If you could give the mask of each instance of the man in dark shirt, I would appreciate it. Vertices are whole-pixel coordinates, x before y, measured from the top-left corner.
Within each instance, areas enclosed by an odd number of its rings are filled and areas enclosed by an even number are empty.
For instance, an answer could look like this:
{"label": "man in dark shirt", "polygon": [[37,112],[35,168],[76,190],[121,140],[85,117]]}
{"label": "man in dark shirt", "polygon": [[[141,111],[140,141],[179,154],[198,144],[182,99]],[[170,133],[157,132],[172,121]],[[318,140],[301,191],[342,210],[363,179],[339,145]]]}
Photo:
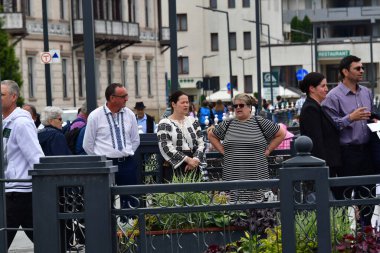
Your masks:
{"label": "man in dark shirt", "polygon": [[154,118],[151,116],[145,113],[145,108],[146,108],[143,102],[136,102],[134,109],[136,110],[136,116],[137,122],[139,126],[139,129],[141,129],[143,133],[154,133],[155,131],[155,125]]}

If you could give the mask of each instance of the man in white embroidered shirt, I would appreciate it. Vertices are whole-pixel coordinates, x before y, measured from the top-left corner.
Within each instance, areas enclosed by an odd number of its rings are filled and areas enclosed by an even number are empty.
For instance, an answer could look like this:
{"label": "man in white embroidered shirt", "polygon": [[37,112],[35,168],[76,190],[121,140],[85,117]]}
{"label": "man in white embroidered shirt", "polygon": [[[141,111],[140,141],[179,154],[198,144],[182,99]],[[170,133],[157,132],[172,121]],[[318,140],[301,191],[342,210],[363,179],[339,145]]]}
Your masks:
{"label": "man in white embroidered shirt", "polygon": [[[84,137],[83,147],[88,155],[104,155],[109,159],[113,161],[113,164],[118,166],[118,171],[115,175],[115,180],[117,185],[133,185],[138,184],[137,176],[138,170],[137,164],[133,156],[140,143],[138,131],[138,127],[134,113],[128,108],[124,106],[128,99],[127,89],[119,83],[112,83],[106,88],[105,95],[107,101],[104,105],[96,109],[89,114],[87,121],[87,126]],[[120,199],[122,208],[136,205],[136,200],[122,195]]]}

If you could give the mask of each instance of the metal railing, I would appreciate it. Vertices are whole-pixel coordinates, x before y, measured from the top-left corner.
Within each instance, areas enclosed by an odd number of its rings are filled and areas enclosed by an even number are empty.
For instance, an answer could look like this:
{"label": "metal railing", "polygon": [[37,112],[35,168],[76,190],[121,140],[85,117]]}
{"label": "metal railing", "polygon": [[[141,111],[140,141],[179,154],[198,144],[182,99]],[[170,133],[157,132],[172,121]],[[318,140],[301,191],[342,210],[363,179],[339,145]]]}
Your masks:
{"label": "metal railing", "polygon": [[[89,156],[44,157],[31,173],[33,180],[34,229],[35,253],[70,251],[66,242],[73,240],[85,245],[85,250],[92,253],[103,252],[206,252],[209,248],[246,247],[248,252],[259,249],[269,252],[335,252],[343,247],[347,248],[359,243],[364,238],[369,246],[380,239],[376,232],[380,227],[380,199],[376,196],[375,186],[380,180],[380,176],[366,176],[339,178],[328,178],[329,173],[324,161],[307,155],[311,148],[308,143],[301,143],[306,137],[301,137],[296,145],[300,154],[283,162],[276,178],[267,180],[248,180],[224,182],[200,182],[199,178],[178,179],[178,183],[128,186],[114,186],[114,173],[118,169],[103,157]],[[149,147],[149,139],[144,140],[138,153],[145,161],[156,160],[157,145]],[[130,197],[128,208],[120,208],[119,196]],[[150,174],[145,169],[145,177],[160,177],[156,174]],[[373,228],[366,227],[369,220]],[[145,163],[144,167],[149,167],[152,163]]]}

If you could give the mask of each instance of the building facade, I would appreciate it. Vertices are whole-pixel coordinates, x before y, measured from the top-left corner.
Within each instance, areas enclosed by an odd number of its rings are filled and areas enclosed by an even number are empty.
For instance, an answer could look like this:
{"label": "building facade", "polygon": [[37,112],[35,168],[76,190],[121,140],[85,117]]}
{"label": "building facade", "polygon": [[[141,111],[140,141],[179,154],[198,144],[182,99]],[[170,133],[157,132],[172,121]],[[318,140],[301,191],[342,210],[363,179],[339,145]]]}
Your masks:
{"label": "building facade", "polygon": [[[375,96],[379,96],[380,91],[377,87],[380,57],[378,53],[380,49],[379,39],[380,31],[380,24],[378,18],[380,11],[380,0],[352,0],[348,1],[330,0],[275,0],[259,1],[261,17],[260,43],[256,43],[256,25],[245,20],[255,20],[255,0],[228,0],[224,1],[208,0],[177,0],[178,65],[180,87],[189,93],[195,103],[199,103],[203,95],[207,95],[217,90],[225,89],[229,80],[228,38],[231,46],[232,84],[241,92],[254,93],[258,91],[257,78],[260,78],[262,87],[261,92],[263,98],[270,99],[271,94],[266,77],[271,68],[273,75],[273,95],[283,95],[287,93],[282,87],[296,91],[298,86],[297,71],[303,69],[307,72],[316,71],[322,72],[327,78],[330,87],[334,86],[339,82],[338,64],[341,58],[349,54],[356,55],[361,58],[366,69],[363,83],[374,90]],[[306,15],[310,19],[312,26],[312,32],[299,31],[291,26],[291,20],[296,16],[302,21]],[[292,42],[292,35],[298,32],[304,32],[309,38],[304,42]],[[261,73],[257,73],[257,64],[256,51],[258,45],[260,47],[261,57]],[[228,37],[227,30],[226,16],[223,12],[228,12],[229,18],[230,33]],[[203,89],[197,88],[197,82],[203,80]],[[166,65],[166,71],[170,73],[169,65]],[[163,23],[167,25],[168,21],[164,19]],[[197,6],[202,6],[208,9],[203,9]],[[166,54],[168,60],[170,55]],[[271,54],[271,65],[269,60]]]}
{"label": "building facade", "polygon": [[[104,93],[106,86],[113,82],[119,82],[127,87],[129,95],[128,107],[132,109],[136,101],[144,101],[148,112],[157,116],[166,108],[165,69],[165,60],[159,38],[159,7],[157,1],[147,0],[94,0],[95,60],[96,83],[90,84],[96,91],[99,106],[105,102]],[[50,65],[51,69],[51,76],[53,105],[63,108],[79,107],[86,99],[85,61],[83,43],[83,5],[82,0],[47,0],[47,6],[49,37],[49,49],[59,50],[61,61]],[[15,44],[15,50],[20,62],[24,81],[22,91],[26,103],[34,104],[40,110],[46,106],[45,68],[40,58],[44,48],[42,11],[42,0],[0,0],[3,10],[1,14],[5,21],[3,27],[11,36],[11,42]]]}

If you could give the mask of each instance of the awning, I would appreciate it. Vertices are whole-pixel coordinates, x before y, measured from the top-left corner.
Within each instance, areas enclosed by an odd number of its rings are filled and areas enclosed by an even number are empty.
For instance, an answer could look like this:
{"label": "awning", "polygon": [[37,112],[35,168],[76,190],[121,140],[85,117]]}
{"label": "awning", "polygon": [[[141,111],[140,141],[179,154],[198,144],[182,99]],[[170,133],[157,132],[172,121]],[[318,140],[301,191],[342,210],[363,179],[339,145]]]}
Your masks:
{"label": "awning", "polygon": [[[210,102],[217,102],[215,101],[220,100],[224,102],[230,102],[231,100],[231,94],[229,93],[228,92],[226,88],[224,89],[222,89],[206,97],[206,101],[207,100]],[[234,96],[238,94],[240,94],[242,93],[234,89],[233,94]]]}

